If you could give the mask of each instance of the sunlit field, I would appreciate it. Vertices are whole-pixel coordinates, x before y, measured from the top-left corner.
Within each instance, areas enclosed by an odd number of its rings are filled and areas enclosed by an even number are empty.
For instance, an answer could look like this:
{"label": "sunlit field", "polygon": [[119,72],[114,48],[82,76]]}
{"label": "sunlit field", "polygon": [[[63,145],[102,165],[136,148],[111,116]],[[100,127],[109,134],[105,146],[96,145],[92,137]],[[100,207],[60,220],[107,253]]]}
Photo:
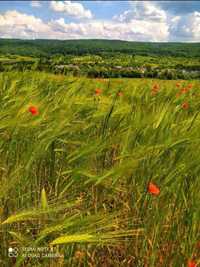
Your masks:
{"label": "sunlit field", "polygon": [[[0,266],[51,267],[63,266],[70,267],[185,267],[200,263],[200,151],[200,81],[179,80],[173,81],[146,79],[99,79],[77,78],[33,72],[15,73],[0,73],[0,241]],[[14,255],[8,258],[9,247]],[[33,249],[27,252],[26,248]]]}

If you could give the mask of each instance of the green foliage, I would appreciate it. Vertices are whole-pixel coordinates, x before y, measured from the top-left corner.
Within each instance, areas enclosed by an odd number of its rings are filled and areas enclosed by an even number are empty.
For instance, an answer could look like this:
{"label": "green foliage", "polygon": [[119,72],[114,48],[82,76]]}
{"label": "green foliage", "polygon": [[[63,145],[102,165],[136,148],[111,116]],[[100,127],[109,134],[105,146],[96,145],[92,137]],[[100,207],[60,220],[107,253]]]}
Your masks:
{"label": "green foliage", "polygon": [[200,47],[198,43],[158,43],[130,42],[114,40],[68,40],[64,41],[52,40],[20,40],[0,39],[0,72],[5,71],[25,71],[29,70],[49,72],[57,74],[73,75],[77,77],[82,76],[93,78],[99,77],[104,78],[118,78],[122,77],[137,78],[145,77],[148,78],[173,79],[200,79]]}

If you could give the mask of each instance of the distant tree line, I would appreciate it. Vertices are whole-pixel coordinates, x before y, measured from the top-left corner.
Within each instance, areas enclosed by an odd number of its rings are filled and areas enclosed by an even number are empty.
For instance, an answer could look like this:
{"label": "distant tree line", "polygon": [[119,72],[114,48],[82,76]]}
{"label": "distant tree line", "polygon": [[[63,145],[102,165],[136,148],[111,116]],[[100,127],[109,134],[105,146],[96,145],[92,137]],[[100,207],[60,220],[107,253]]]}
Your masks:
{"label": "distant tree line", "polygon": [[0,54],[14,54],[26,56],[51,56],[57,54],[67,55],[70,54],[76,55],[93,54],[100,54],[104,52],[114,53],[118,52],[126,54],[134,54],[146,56],[157,55],[170,56],[193,57],[200,57],[200,43],[164,43],[142,42],[132,42],[117,40],[63,40],[65,41],[57,40],[30,40],[8,39],[0,39]]}

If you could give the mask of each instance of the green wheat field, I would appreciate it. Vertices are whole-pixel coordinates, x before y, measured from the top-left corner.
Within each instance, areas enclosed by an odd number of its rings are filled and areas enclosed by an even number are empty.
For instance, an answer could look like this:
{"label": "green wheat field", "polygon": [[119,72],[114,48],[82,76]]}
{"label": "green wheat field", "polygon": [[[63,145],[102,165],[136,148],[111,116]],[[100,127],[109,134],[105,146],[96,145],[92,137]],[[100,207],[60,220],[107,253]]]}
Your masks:
{"label": "green wheat field", "polygon": [[95,79],[72,77],[29,71],[31,72],[6,72],[0,74],[0,246],[0,266],[49,267],[70,266],[77,267],[186,267],[190,259],[200,264],[200,208],[200,80],[187,80],[125,79]]}

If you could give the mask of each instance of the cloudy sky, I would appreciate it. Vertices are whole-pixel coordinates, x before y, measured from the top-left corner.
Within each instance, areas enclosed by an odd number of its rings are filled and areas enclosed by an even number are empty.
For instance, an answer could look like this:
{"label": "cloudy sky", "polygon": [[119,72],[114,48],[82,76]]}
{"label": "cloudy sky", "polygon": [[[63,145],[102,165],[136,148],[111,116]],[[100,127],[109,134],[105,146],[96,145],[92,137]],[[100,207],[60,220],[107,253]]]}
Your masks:
{"label": "cloudy sky", "polygon": [[200,42],[200,2],[196,1],[0,1],[0,38],[45,39],[86,39],[90,38],[117,39],[133,41],[154,41],[165,42],[170,41],[193,42]]}

